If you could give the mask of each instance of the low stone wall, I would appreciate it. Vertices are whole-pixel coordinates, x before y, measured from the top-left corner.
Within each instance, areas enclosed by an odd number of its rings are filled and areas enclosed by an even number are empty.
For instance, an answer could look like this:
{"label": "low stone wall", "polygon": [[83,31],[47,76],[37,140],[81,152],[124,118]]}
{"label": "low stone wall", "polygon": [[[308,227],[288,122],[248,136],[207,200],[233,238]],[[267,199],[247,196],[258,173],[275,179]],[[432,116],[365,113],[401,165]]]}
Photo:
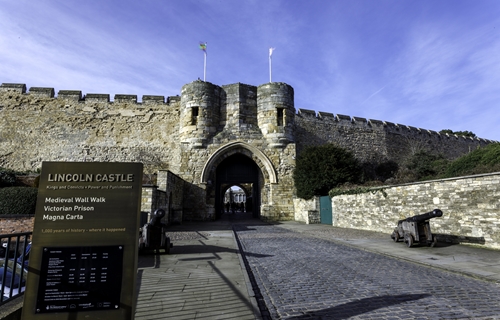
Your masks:
{"label": "low stone wall", "polygon": [[295,211],[295,221],[299,221],[308,224],[319,224],[320,222],[319,197],[315,197],[311,200],[307,200],[296,198],[293,200]]}
{"label": "low stone wall", "polygon": [[[141,226],[150,221],[151,219],[151,215],[158,209],[163,209],[167,214],[167,204],[166,195],[165,191],[158,190],[158,186],[150,185],[142,185],[141,204]],[[162,220],[162,222],[168,225],[170,223],[168,213]]]}
{"label": "low stone wall", "polygon": [[184,194],[185,181],[175,174],[168,170],[159,170],[158,173],[158,178],[159,190],[164,191],[165,193],[165,203],[167,210],[168,220],[170,224],[181,224],[183,220]]}
{"label": "low stone wall", "polygon": [[438,236],[438,240],[444,240],[453,242],[482,244],[490,248],[500,249],[500,173],[494,173],[424,182],[380,188],[376,191],[355,195],[344,195],[332,197],[333,226],[368,230],[391,233],[400,219],[427,212],[437,208],[443,210],[443,217],[430,219],[432,232]]}

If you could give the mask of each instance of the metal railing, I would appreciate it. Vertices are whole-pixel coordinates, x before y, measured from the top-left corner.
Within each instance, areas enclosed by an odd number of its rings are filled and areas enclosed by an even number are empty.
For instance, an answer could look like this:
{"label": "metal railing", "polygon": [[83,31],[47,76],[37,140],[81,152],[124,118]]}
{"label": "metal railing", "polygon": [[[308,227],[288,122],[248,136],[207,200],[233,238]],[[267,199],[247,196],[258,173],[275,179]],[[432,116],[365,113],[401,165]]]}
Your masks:
{"label": "metal railing", "polygon": [[25,289],[28,270],[28,263],[31,246],[31,240],[32,232],[27,232],[23,233],[7,234],[0,235],[0,241],[1,245],[0,250],[0,305],[1,305],[19,296],[23,295]]}

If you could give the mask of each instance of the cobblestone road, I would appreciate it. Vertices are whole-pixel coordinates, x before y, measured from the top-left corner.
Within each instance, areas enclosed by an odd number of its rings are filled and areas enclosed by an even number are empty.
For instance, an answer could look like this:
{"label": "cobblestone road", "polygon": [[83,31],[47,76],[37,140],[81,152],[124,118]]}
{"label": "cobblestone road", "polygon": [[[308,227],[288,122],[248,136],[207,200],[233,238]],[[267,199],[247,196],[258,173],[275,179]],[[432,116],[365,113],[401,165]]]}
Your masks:
{"label": "cobblestone road", "polygon": [[286,229],[271,225],[257,225],[249,226],[241,224],[233,226],[252,273],[249,277],[254,278],[268,310],[270,319],[500,319],[500,285],[479,280],[394,259],[336,243],[323,238],[291,231]]}

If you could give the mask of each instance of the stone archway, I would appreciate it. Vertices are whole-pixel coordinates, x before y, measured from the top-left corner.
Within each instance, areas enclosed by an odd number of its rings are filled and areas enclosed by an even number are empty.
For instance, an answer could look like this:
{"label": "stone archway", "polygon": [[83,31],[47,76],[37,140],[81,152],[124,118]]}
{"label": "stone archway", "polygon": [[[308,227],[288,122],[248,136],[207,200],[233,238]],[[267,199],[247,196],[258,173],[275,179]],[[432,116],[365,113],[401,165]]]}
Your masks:
{"label": "stone archway", "polygon": [[224,193],[228,186],[245,184],[251,186],[251,194],[250,198],[252,202],[252,216],[257,219],[260,215],[260,200],[261,188],[263,184],[263,180],[261,171],[253,160],[245,155],[241,154],[234,154],[226,158],[216,167],[215,191],[216,207],[215,205],[216,218],[220,218],[224,212],[223,203]]}
{"label": "stone archway", "polygon": [[233,142],[225,145],[218,149],[209,159],[206,163],[201,176],[201,183],[207,186],[207,201],[211,198],[214,204],[215,215],[218,219],[223,211],[222,204],[223,188],[230,184],[238,184],[245,183],[251,185],[252,213],[255,218],[260,217],[261,196],[263,188],[267,185],[277,182],[277,176],[274,168],[271,162],[262,151],[252,146],[242,142]]}
{"label": "stone archway", "polygon": [[211,184],[211,178],[214,178],[216,168],[224,159],[235,154],[242,154],[252,159],[261,170],[265,180],[265,183],[277,183],[277,174],[271,162],[263,152],[257,148],[243,142],[231,142],[221,147],[215,151],[205,164],[201,176],[201,184]]}

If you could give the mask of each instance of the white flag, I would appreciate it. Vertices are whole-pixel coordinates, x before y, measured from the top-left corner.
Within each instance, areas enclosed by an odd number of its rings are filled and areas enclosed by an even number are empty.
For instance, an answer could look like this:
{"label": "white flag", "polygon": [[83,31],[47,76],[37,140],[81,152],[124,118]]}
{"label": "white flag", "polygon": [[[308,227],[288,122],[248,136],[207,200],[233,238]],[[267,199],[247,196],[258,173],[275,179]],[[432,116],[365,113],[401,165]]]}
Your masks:
{"label": "white flag", "polygon": [[270,48],[269,49],[269,57],[271,57],[273,52],[273,51],[276,49],[272,47]]}

